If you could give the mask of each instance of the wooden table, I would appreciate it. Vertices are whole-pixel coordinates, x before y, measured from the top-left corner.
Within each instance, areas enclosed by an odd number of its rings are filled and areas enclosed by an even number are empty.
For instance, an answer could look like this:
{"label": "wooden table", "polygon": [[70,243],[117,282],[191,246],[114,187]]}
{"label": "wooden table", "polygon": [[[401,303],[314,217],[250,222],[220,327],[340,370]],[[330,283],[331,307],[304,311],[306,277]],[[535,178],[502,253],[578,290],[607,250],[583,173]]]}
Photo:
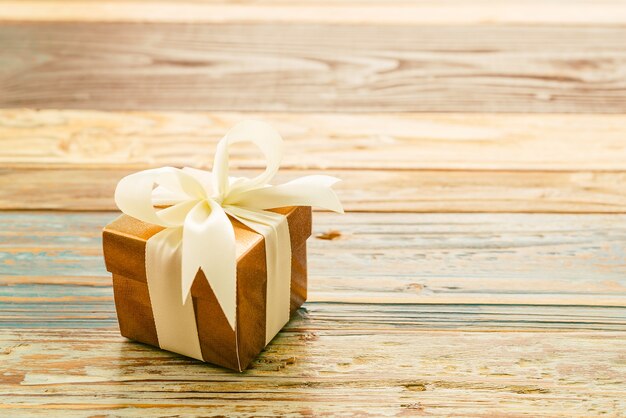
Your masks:
{"label": "wooden table", "polygon": [[[154,416],[267,415],[618,416],[626,414],[626,8],[620,0],[538,1],[313,1],[161,2],[121,0],[98,2],[0,0],[0,210],[0,416]],[[118,333],[110,281],[101,255],[101,227],[117,215],[112,196],[116,181],[132,171],[164,165],[209,167],[215,143],[234,122],[247,117],[265,118],[280,130],[288,145],[279,181],[318,171],[344,178],[337,190],[349,213],[343,216],[317,211],[310,246],[310,299],[247,372],[238,374],[123,339]],[[238,174],[260,169],[259,156],[242,147],[232,157]]]}

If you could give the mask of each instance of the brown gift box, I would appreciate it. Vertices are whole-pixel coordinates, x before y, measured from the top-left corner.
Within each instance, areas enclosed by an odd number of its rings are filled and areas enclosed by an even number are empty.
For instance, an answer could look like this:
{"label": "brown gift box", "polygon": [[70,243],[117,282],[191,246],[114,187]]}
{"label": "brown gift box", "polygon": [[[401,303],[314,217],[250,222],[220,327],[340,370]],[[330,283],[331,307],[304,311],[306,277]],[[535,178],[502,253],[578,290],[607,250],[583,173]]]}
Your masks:
{"label": "brown gift box", "polygon": [[[230,326],[203,272],[199,270],[194,280],[191,292],[201,350],[204,361],[239,371],[243,371],[265,346],[266,308],[266,290],[267,278],[264,237],[230,217],[235,232],[237,261],[237,320],[236,335]],[[146,278],[145,257],[146,241],[164,228],[146,223],[126,215],[122,215],[103,229],[103,246],[106,268],[112,273],[115,303],[121,335],[130,339],[158,347],[159,345]],[[291,267],[291,291],[290,314],[294,313],[306,299],[307,289],[306,240],[311,234],[312,215],[310,207],[290,207],[271,210],[286,215],[290,233],[292,254]]]}

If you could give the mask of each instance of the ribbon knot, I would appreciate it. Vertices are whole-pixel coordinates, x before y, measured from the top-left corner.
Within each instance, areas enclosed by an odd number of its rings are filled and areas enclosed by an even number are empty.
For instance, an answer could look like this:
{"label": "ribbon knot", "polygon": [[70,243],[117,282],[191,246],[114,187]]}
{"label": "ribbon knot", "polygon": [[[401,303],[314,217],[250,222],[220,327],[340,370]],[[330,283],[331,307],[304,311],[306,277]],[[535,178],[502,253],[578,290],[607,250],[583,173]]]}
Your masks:
{"label": "ribbon knot", "polygon": [[[181,270],[182,304],[186,304],[195,277],[199,269],[203,271],[231,327],[236,328],[236,249],[234,231],[229,216],[236,219],[265,237],[269,277],[271,269],[281,270],[276,261],[289,238],[283,215],[265,210],[288,206],[315,206],[342,213],[342,206],[331,187],[340,179],[323,175],[305,176],[277,186],[269,184],[279,168],[283,153],[283,141],[278,132],[266,123],[259,121],[244,121],[234,126],[218,143],[211,172],[187,167],[183,168],[165,167],[146,170],[129,175],[120,181],[115,191],[115,201],[120,210],[126,214],[145,222],[155,224],[172,231],[167,237],[181,248]],[[229,176],[229,146],[241,142],[251,142],[257,146],[266,160],[266,167],[262,173],[253,178]]]}

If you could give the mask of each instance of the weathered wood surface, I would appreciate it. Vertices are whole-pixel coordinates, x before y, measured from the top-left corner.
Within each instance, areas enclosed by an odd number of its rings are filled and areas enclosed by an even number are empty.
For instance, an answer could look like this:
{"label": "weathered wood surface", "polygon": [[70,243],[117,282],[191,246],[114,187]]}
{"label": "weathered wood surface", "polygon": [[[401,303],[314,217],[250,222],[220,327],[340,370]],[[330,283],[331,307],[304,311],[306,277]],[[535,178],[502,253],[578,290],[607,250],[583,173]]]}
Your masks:
{"label": "weathered wood surface", "polygon": [[[110,0],[91,2],[64,0],[0,0],[0,108],[0,141],[0,416],[319,416],[626,416],[626,142],[623,135],[626,124],[626,8],[621,0],[475,0],[389,0],[202,1]],[[234,122],[247,117],[267,119],[287,138],[286,158],[277,182],[319,171],[344,178],[337,190],[350,214],[317,213],[310,245],[310,300],[245,374],[237,374],[125,340],[118,335],[110,281],[102,261],[100,228],[115,216],[112,197],[116,180],[133,171],[163,165],[210,167],[215,143]],[[236,174],[250,174],[263,166],[254,149],[235,148],[232,161]],[[77,109],[33,111],[14,107]]]}
{"label": "weathered wood surface", "polygon": [[[310,301],[327,302],[433,303],[543,305],[626,306],[626,215],[448,214],[346,214],[316,213],[314,217],[314,238],[330,230],[338,230],[341,236],[334,240],[309,239]],[[111,299],[109,274],[104,270],[100,238],[100,229],[115,217],[117,213],[92,213],[0,212],[0,284],[8,286],[1,291],[0,301],[22,303],[21,292],[29,292],[63,301],[65,296],[80,295],[109,303]]]}
{"label": "weathered wood surface", "polygon": [[370,111],[571,112],[625,113],[626,109],[624,70],[626,63],[626,28],[620,25],[462,25],[287,23],[264,22],[211,24],[100,22],[9,22],[0,24],[0,107],[211,110]]}
{"label": "weathered wood surface", "polygon": [[[531,171],[626,171],[626,141],[624,137],[626,115],[552,114],[533,115],[519,114],[365,113],[201,112],[115,112],[97,111],[0,109],[0,165],[59,164],[70,167],[131,168],[136,170],[166,165],[204,167],[210,167],[216,144],[232,125],[246,118],[267,120],[285,137],[285,153],[280,169],[409,169]],[[258,152],[252,147],[238,145],[232,148],[230,158],[232,168],[262,168]]]}
{"label": "weathered wood surface", "polygon": [[254,365],[253,369],[242,374],[231,373],[141,345],[123,341],[114,330],[0,330],[0,340],[4,347],[0,369],[2,412],[8,415],[48,416],[61,413],[64,417],[112,415],[135,416],[213,416],[237,414],[251,416],[292,415],[397,416],[469,416],[620,416],[626,406],[623,396],[624,352],[626,345],[623,333],[601,332],[529,332],[507,333],[452,331],[429,332],[388,323],[381,329],[350,324],[347,320],[335,320],[328,329],[314,328],[309,320],[299,319],[283,332]]}
{"label": "weathered wood surface", "polygon": [[[469,174],[463,171],[452,172],[407,170],[393,171],[367,170],[326,170],[325,174],[339,176],[343,181],[335,188],[348,211],[412,212],[515,212],[626,213],[626,191],[623,186],[626,179],[626,172],[537,172],[479,171]],[[113,198],[116,183],[124,176],[136,171],[131,169],[121,170],[40,166],[28,167],[0,167],[0,209],[115,210]],[[278,183],[320,171],[284,170],[274,180]],[[233,175],[253,175],[251,170],[236,170]]]}
{"label": "weathered wood surface", "polygon": [[329,230],[340,230],[336,240],[310,238],[311,300],[249,369],[240,375],[125,340],[118,335],[109,279],[102,264],[99,230],[115,213],[85,213],[7,212],[0,214],[0,409],[8,416],[40,416],[57,413],[69,416],[99,415],[154,416],[313,414],[377,415],[482,415],[499,414],[540,416],[619,416],[626,408],[623,397],[626,344],[626,290],[623,258],[626,245],[626,219],[625,215],[349,214],[344,216],[322,213],[316,215],[314,238]]}
{"label": "weathered wood surface", "polygon": [[[276,125],[287,140],[286,160],[278,181],[323,170],[345,179],[337,188],[348,210],[369,211],[446,212],[625,212],[626,192],[623,187],[626,176],[626,146],[621,129],[626,123],[624,115],[511,115],[361,114],[210,113],[55,111],[0,110],[0,136],[4,145],[0,150],[0,209],[115,209],[112,198],[115,185],[120,178],[136,170],[163,165],[210,167],[215,143],[233,122],[246,117],[263,118]],[[234,148],[233,165],[243,173],[263,167],[254,148]]]}
{"label": "weathered wood surface", "polygon": [[392,0],[384,2],[365,0],[275,0],[201,1],[185,0],[172,3],[155,0],[105,0],[101,1],[43,0],[0,0],[0,21],[66,21],[157,22],[210,23],[235,22],[272,22],[295,23],[308,22],[378,24],[486,24],[494,23],[567,24],[626,24],[626,10],[621,0],[528,0],[521,2],[517,0],[500,0],[496,2],[488,0],[432,0],[428,1]]}

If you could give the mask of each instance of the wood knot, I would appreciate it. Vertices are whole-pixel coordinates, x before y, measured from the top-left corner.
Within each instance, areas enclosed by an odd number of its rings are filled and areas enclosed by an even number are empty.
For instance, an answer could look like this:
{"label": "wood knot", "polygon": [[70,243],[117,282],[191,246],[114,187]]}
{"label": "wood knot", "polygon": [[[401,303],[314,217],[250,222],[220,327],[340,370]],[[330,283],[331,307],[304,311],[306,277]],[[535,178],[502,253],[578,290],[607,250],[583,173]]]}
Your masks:
{"label": "wood knot", "polygon": [[342,235],[340,231],[336,230],[328,230],[327,232],[321,233],[317,235],[316,236],[317,239],[330,240],[334,240],[339,239]]}

